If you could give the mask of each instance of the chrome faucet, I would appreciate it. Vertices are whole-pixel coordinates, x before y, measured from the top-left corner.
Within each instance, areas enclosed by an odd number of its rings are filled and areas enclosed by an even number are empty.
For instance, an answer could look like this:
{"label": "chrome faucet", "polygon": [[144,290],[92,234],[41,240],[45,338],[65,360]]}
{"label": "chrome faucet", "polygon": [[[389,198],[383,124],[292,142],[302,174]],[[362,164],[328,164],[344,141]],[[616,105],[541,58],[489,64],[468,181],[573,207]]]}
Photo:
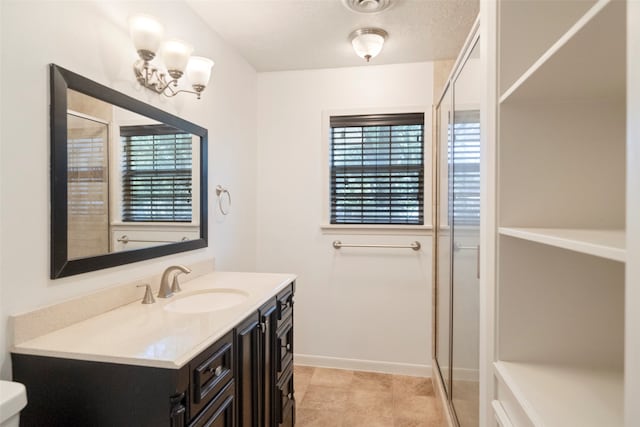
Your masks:
{"label": "chrome faucet", "polygon": [[168,298],[172,296],[174,291],[180,290],[178,289],[172,289],[169,283],[169,277],[172,272],[178,270],[183,273],[189,274],[192,271],[188,268],[181,265],[177,265],[168,267],[163,273],[161,278],[160,287],[157,297],[162,298]]}

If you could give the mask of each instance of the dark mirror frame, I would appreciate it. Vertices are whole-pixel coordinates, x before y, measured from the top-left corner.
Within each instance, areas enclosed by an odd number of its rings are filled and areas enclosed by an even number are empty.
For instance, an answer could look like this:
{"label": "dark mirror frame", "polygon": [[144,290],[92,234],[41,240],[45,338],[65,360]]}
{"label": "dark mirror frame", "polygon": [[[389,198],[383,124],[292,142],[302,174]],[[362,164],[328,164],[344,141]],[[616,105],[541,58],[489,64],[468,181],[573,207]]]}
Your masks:
{"label": "dark mirror frame", "polygon": [[[168,255],[207,247],[208,243],[207,152],[208,133],[206,129],[69,71],[54,64],[50,64],[50,113],[51,159],[50,177],[51,193],[51,278],[55,279]],[[199,214],[200,238],[193,240],[145,248],[117,252],[91,257],[68,260],[67,216],[67,89],[71,89],[196,135],[200,137],[200,210]]]}

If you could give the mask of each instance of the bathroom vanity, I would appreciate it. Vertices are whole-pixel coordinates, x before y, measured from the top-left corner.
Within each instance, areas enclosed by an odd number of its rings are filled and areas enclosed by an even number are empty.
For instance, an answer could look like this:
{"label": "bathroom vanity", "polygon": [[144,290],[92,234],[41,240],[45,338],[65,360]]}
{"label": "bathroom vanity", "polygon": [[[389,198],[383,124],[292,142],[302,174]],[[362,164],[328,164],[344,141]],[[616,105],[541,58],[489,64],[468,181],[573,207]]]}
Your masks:
{"label": "bathroom vanity", "polygon": [[[293,385],[293,302],[295,275],[247,273],[215,273],[199,277],[183,285],[183,292],[167,299],[158,299],[155,304],[144,305],[137,301],[15,345],[12,352],[13,374],[15,380],[26,385],[29,403],[21,415],[22,425],[107,426],[294,426],[295,404]],[[199,303],[200,297],[225,300],[227,294],[243,295],[210,312]]]}

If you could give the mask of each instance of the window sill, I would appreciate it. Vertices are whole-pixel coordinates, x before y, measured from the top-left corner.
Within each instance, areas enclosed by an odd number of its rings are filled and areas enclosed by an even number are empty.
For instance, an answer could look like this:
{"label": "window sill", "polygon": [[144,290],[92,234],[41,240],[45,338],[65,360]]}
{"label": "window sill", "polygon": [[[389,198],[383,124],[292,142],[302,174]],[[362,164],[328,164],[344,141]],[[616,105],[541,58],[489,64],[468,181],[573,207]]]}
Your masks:
{"label": "window sill", "polygon": [[320,227],[322,234],[332,234],[377,235],[417,235],[421,234],[428,235],[432,234],[434,228],[430,225],[368,225],[334,224],[321,224]]}

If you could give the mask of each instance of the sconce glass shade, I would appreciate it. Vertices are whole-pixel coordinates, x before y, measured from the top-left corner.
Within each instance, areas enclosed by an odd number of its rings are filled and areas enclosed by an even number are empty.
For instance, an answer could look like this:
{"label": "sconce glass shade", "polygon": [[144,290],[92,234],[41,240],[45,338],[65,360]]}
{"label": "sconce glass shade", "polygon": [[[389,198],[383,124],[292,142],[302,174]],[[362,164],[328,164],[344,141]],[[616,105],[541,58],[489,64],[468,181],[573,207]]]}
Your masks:
{"label": "sconce glass shade", "polygon": [[[151,16],[137,13],[129,18],[130,34],[135,47],[140,58],[133,65],[134,74],[138,83],[145,88],[167,97],[173,97],[180,93],[188,93],[196,95],[198,100],[208,84],[211,76],[211,72],[214,62],[207,58],[199,57],[190,58],[194,48],[187,43],[174,39],[170,39],[162,43],[164,30],[161,24]],[[189,90],[179,87],[179,80],[186,72],[194,90]],[[160,61],[154,60],[159,49],[162,57]]]}
{"label": "sconce glass shade", "polygon": [[187,77],[195,90],[199,91],[203,90],[207,86],[211,76],[211,72],[214,62],[208,58],[195,56],[189,59],[187,70]]}
{"label": "sconce glass shade", "polygon": [[193,51],[193,47],[179,40],[172,39],[165,42],[162,49],[163,61],[170,75],[175,79],[177,79],[181,77],[185,70],[190,56]]}
{"label": "sconce glass shade", "polygon": [[134,46],[141,58],[148,61],[154,57],[160,46],[163,36],[164,30],[162,25],[154,18],[148,15],[138,14],[130,17],[129,21],[130,33]]}
{"label": "sconce glass shade", "polygon": [[388,35],[385,30],[374,28],[365,28],[354,31],[350,36],[353,48],[357,55],[369,62],[371,58],[377,56],[381,51]]}

